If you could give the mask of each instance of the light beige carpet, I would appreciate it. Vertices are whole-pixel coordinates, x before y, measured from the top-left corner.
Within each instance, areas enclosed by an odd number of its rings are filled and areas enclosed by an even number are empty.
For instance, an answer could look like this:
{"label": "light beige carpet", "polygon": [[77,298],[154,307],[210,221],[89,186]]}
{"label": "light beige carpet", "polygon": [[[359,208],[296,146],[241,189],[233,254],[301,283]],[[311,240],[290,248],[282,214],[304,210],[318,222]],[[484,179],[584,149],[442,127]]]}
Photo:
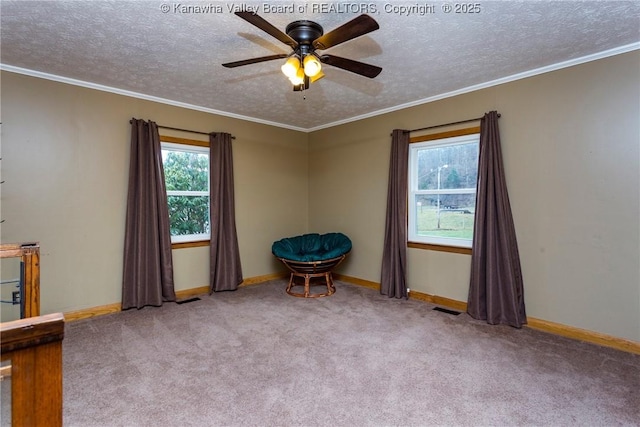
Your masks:
{"label": "light beige carpet", "polygon": [[465,314],[456,316],[432,310],[434,306],[420,301],[389,299],[373,290],[338,282],[335,295],[318,299],[300,299],[285,294],[286,281],[275,281],[210,296],[182,305],[167,303],[161,308],[145,308],[67,324],[64,346],[64,421],[66,426],[422,426],[434,425],[497,426],[596,426],[639,425],[640,421],[640,356],[574,341],[525,328],[521,330],[475,321]]}

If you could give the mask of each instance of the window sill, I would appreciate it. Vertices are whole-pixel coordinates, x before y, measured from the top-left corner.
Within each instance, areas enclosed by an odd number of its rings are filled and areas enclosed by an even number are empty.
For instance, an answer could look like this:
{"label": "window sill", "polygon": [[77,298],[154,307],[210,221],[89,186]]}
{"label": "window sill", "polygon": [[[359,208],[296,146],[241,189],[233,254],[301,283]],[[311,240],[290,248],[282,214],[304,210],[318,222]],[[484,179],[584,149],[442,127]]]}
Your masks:
{"label": "window sill", "polygon": [[451,246],[431,244],[420,243],[414,242],[408,242],[407,247],[411,248],[429,250],[445,252],[462,254],[471,255],[473,250],[470,248]]}
{"label": "window sill", "polygon": [[172,243],[171,246],[172,249],[180,249],[196,247],[200,247],[209,246],[210,244],[210,240],[201,240],[203,241],[182,242],[176,243]]}

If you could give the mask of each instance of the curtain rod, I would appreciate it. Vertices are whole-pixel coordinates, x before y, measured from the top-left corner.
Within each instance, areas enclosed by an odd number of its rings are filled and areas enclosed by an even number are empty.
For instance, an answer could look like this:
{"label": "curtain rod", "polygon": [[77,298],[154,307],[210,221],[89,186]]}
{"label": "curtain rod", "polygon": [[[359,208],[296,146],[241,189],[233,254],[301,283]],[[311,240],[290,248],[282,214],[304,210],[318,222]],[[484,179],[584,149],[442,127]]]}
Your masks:
{"label": "curtain rod", "polygon": [[[210,133],[203,132],[185,129],[172,127],[166,126],[158,125],[158,128],[166,129],[171,130],[186,132],[203,135],[210,135]],[[235,136],[231,136],[232,139],[235,139]]]}
{"label": "curtain rod", "polygon": [[[472,122],[481,120],[484,117],[479,117],[477,118],[469,119],[460,121],[442,124],[427,127],[415,129],[410,130],[406,131],[408,133],[427,130],[443,127],[450,126]],[[502,115],[498,113],[498,119]]]}
{"label": "curtain rod", "polygon": [[[160,128],[172,130],[185,132],[203,135],[210,135],[210,133],[203,132],[185,129],[172,127],[157,125],[159,129]],[[231,136],[232,139],[235,139],[235,136]],[[132,120],[130,120],[130,123],[132,123]]]}

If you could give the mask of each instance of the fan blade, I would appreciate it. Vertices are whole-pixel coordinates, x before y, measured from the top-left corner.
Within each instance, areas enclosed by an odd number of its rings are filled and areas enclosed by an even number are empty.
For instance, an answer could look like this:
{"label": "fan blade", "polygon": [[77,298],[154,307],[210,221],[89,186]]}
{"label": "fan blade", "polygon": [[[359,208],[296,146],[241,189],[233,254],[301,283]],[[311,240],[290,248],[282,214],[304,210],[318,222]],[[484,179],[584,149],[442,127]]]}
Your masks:
{"label": "fan blade", "polygon": [[382,71],[381,67],[376,66],[332,55],[325,54],[319,57],[321,62],[370,78],[375,78]]}
{"label": "fan blade", "polygon": [[273,55],[244,60],[226,63],[222,64],[224,67],[231,68],[252,64],[279,59],[286,58],[290,55],[286,54],[276,54],[278,55]]}
{"label": "fan blade", "polygon": [[298,47],[298,43],[292,38],[280,30],[258,15],[252,12],[243,11],[234,12],[236,15],[262,30],[274,37],[280,41],[288,45],[294,49],[294,50]]}
{"label": "fan blade", "polygon": [[373,31],[379,29],[379,25],[374,19],[367,15],[363,14],[335,29],[327,33],[313,41],[313,48],[321,50],[329,48],[358,37]]}

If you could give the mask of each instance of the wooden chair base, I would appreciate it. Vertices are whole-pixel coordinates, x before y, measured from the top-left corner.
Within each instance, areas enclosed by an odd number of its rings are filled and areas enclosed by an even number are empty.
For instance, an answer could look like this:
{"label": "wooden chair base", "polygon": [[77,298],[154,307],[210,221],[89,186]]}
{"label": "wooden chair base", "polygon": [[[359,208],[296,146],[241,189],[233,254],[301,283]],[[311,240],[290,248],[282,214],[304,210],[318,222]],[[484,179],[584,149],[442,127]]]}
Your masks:
{"label": "wooden chair base", "polygon": [[[331,295],[336,291],[332,278],[331,271],[346,258],[346,253],[340,256],[331,259],[316,261],[296,261],[279,258],[291,272],[290,280],[286,290],[289,295],[307,298],[317,298]],[[315,279],[321,280],[324,279],[324,285],[326,285],[327,291],[322,293],[311,293],[310,287],[314,284],[310,283]],[[297,286],[303,286],[304,292],[296,292],[291,289]],[[296,283],[296,278],[304,279],[302,283]]]}
{"label": "wooden chair base", "polygon": [[[308,298],[317,298],[332,295],[336,290],[332,279],[331,272],[311,274],[296,273],[292,272],[286,292],[290,295],[297,297]],[[311,293],[312,279],[322,279],[323,277],[326,285],[326,292],[320,293]],[[292,289],[297,286],[302,286],[304,290],[303,292],[296,292]],[[295,277],[299,277],[303,279],[303,283],[296,283]],[[323,284],[319,283],[316,285],[319,286]]]}

